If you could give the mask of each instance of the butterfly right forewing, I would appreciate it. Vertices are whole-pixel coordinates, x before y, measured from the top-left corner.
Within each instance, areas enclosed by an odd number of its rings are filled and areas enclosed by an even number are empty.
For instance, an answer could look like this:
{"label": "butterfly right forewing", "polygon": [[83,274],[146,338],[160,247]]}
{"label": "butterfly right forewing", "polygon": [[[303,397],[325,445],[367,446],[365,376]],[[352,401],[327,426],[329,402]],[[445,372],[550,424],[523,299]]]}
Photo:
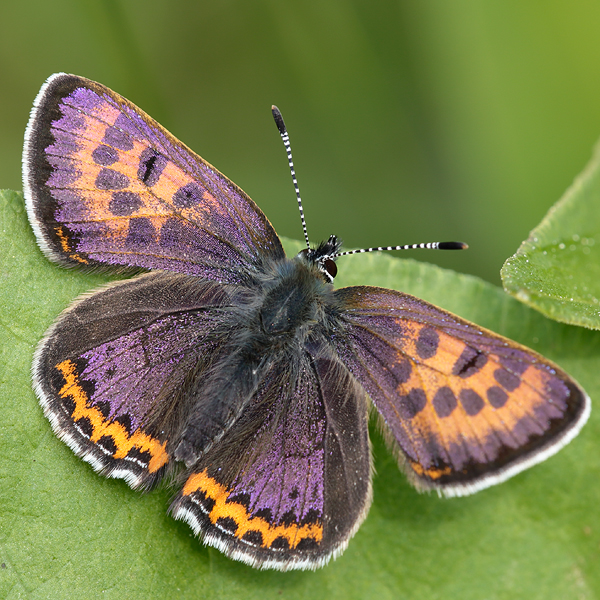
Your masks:
{"label": "butterfly right forewing", "polygon": [[334,344],[347,366],[369,394],[389,434],[399,449],[400,462],[418,489],[435,489],[446,495],[465,495],[502,481],[553,454],[576,435],[590,415],[590,400],[580,386],[560,368],[533,351],[416,298],[396,291],[371,287],[354,287],[337,290],[335,294],[342,307],[346,324],[343,335],[334,337]]}

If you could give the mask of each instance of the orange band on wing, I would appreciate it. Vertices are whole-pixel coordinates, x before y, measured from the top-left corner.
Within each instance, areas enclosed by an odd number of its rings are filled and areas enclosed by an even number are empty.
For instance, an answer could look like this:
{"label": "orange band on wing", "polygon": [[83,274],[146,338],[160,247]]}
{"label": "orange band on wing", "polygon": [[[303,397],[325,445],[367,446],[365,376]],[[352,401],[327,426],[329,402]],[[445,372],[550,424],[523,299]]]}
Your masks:
{"label": "orange band on wing", "polygon": [[276,538],[281,537],[287,539],[290,548],[295,548],[304,538],[311,538],[318,542],[322,541],[323,529],[320,523],[297,525],[280,525],[274,526],[261,517],[252,517],[244,505],[237,502],[228,502],[229,490],[207,475],[207,469],[200,473],[195,473],[188,478],[182,491],[182,496],[188,496],[197,491],[203,492],[209,498],[216,502],[209,514],[210,521],[215,524],[219,518],[232,518],[238,526],[234,536],[241,538],[249,531],[256,531],[262,534],[262,547],[270,547]]}
{"label": "orange band on wing", "polygon": [[114,459],[124,459],[132,449],[136,448],[143,452],[149,452],[151,456],[148,466],[149,473],[154,473],[169,461],[169,456],[165,449],[167,442],[161,442],[138,429],[130,435],[124,426],[117,422],[108,421],[98,408],[88,405],[88,396],[80,384],[76,366],[71,360],[66,360],[56,366],[65,379],[65,383],[59,392],[59,396],[63,398],[69,397],[75,402],[75,408],[71,416],[74,421],[84,418],[88,419],[91,424],[93,431],[90,440],[96,444],[103,436],[111,436],[117,449],[113,455]]}
{"label": "orange band on wing", "polygon": [[64,252],[70,256],[68,257],[84,264],[88,264],[88,261],[77,254],[72,252],[72,250],[69,244],[69,239],[65,234],[62,227],[56,227],[55,231],[59,239],[61,247]]}
{"label": "orange band on wing", "polygon": [[410,465],[413,470],[420,476],[435,480],[445,475],[449,475],[453,472],[451,467],[447,466],[442,469],[437,468],[433,467],[426,469],[420,464],[414,461],[410,461]]}

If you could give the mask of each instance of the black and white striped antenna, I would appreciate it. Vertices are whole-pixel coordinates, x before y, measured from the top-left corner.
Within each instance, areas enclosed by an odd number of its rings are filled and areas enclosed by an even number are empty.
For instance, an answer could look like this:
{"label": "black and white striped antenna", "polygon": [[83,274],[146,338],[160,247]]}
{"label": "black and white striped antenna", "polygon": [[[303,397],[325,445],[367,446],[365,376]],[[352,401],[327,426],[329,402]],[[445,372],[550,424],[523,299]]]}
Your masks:
{"label": "black and white striped antenna", "polygon": [[335,254],[334,257],[344,256],[362,253],[380,251],[390,251],[416,249],[426,249],[449,250],[460,250],[468,248],[468,244],[461,242],[433,242],[429,243],[424,243],[382,247],[374,247],[363,249],[359,249],[341,252]]}
{"label": "black and white striped antenna", "polygon": [[288,133],[281,113],[277,107],[273,104],[272,109],[272,113],[285,147],[288,159],[289,166],[298,203],[305,240],[308,248],[310,249],[310,245],[302,203],[293,162],[290,142]]}
{"label": "black and white striped antenna", "polygon": [[[327,257],[331,260],[342,256],[379,251],[389,251],[417,249],[458,250],[469,248],[467,244],[462,242],[433,242],[429,243],[424,243],[382,247],[374,247],[333,253]],[[283,118],[279,109],[274,104],[272,107],[272,113],[285,147],[294,187],[296,193],[303,231],[308,250],[311,251],[303,208],[292,157],[291,147],[287,130]]]}

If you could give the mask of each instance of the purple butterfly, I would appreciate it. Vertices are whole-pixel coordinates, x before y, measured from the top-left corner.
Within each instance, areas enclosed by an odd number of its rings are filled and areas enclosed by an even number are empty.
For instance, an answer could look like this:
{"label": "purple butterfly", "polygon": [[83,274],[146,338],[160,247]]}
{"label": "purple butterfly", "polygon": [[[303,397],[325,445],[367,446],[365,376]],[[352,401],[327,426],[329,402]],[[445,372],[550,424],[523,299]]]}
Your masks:
{"label": "purple butterfly", "polygon": [[[185,520],[202,539],[234,558],[260,568],[315,569],[341,553],[366,516],[372,499],[372,468],[368,432],[369,396],[411,482],[420,490],[436,490],[445,495],[465,495],[501,481],[551,455],[575,436],[589,415],[590,403],[584,391],[561,369],[530,350],[399,291],[370,287],[332,288],[341,244],[335,236],[288,259],[269,220],[243,191],[130,102],[100,84],[72,75],[52,75],[37,96],[24,141],[24,182],[28,216],[41,248],[50,259],[66,266],[107,267],[150,270],[131,279],[110,284],[75,301],[46,333],[32,363],[35,390],[56,434],[99,473],[124,480],[133,488],[148,489],[167,477],[179,487],[170,509],[175,518]],[[278,110],[273,113],[291,161],[288,135]],[[463,247],[449,242],[438,247]]]}

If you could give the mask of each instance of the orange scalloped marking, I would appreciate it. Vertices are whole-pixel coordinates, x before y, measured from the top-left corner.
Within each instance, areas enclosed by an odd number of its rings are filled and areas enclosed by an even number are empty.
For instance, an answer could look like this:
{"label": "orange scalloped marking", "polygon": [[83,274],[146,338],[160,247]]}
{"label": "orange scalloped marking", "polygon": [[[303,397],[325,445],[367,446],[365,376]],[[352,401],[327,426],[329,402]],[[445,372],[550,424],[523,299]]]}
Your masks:
{"label": "orange scalloped marking", "polygon": [[113,455],[114,459],[124,459],[132,449],[136,448],[143,452],[149,452],[151,456],[148,466],[149,473],[154,473],[169,461],[169,456],[165,448],[167,442],[161,442],[138,429],[130,435],[122,424],[107,420],[97,408],[88,405],[88,396],[80,384],[76,365],[68,359],[55,366],[65,378],[65,383],[59,392],[59,396],[63,398],[69,397],[76,403],[71,418],[76,421],[82,418],[87,418],[91,424],[93,431],[89,441],[96,443],[104,436],[111,436],[117,449]]}
{"label": "orange scalloped marking", "polygon": [[87,265],[88,261],[77,254],[73,252],[70,246],[68,237],[65,234],[62,227],[55,227],[55,231],[59,239],[61,247],[66,254],[72,259]]}
{"label": "orange scalloped marking", "polygon": [[188,496],[197,491],[201,491],[208,497],[212,499],[215,503],[209,515],[211,521],[214,525],[219,518],[232,518],[237,525],[235,536],[241,539],[248,531],[259,531],[262,535],[262,547],[269,548],[278,536],[287,539],[290,548],[295,548],[303,539],[311,538],[318,542],[322,541],[323,529],[321,523],[307,524],[301,526],[295,525],[281,525],[273,526],[261,517],[252,517],[244,505],[240,503],[227,501],[231,491],[207,475],[206,469],[200,473],[195,473],[188,478],[182,491],[182,496]]}

